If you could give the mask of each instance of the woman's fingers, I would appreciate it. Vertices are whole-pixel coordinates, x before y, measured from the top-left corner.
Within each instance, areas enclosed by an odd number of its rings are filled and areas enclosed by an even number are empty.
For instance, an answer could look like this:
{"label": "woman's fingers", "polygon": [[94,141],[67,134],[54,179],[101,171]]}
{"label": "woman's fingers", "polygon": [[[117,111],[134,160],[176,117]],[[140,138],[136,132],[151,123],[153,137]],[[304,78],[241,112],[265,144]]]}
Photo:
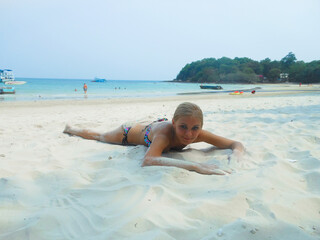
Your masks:
{"label": "woman's fingers", "polygon": [[221,170],[229,174],[233,173],[232,172],[232,170]]}
{"label": "woman's fingers", "polygon": [[226,172],[220,169],[214,169],[213,171],[212,169],[212,174],[219,175],[226,175]]}
{"label": "woman's fingers", "polygon": [[223,175],[230,174],[233,172],[231,170],[219,169],[216,165],[216,168],[214,169],[210,169],[211,174],[219,175]]}
{"label": "woman's fingers", "polygon": [[217,165],[213,164],[208,164],[207,168],[208,167],[210,169],[218,169],[219,167]]}
{"label": "woman's fingers", "polygon": [[228,155],[228,163],[229,165],[232,160],[234,161],[235,159],[237,163],[242,162],[243,158],[243,153],[238,151],[236,152],[231,153],[233,154]]}
{"label": "woman's fingers", "polygon": [[218,166],[214,164],[203,164],[203,163],[199,165],[201,166],[200,173],[205,174],[213,175],[211,174],[218,175],[223,175],[230,174],[233,172],[230,170],[220,169],[219,166]]}

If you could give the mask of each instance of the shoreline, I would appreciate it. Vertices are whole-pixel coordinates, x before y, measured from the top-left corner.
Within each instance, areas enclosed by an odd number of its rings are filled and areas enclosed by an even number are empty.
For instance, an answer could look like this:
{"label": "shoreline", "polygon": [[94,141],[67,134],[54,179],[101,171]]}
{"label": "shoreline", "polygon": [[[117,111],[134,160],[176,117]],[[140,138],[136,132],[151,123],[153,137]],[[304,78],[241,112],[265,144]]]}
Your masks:
{"label": "shoreline", "polygon": [[256,91],[255,95],[250,93],[251,89],[245,90],[244,94],[238,95],[232,95],[228,94],[235,90],[219,91],[191,92],[182,93],[172,96],[142,97],[122,98],[97,98],[89,99],[91,98],[75,99],[59,99],[37,100],[15,101],[0,101],[0,106],[6,106],[10,107],[25,106],[31,105],[34,106],[38,105],[40,106],[63,105],[78,105],[115,104],[139,103],[143,104],[147,100],[150,102],[157,102],[180,101],[188,101],[206,99],[223,99],[248,98],[252,99],[261,97],[294,96],[301,96],[304,94],[306,95],[314,93],[320,93],[320,85],[309,89],[300,89],[303,87],[291,86],[285,86],[282,88],[277,87],[273,87],[269,89],[260,89],[254,88]]}
{"label": "shoreline", "polygon": [[124,99],[131,99],[128,101],[139,99],[146,99],[151,100],[155,98],[162,99],[186,95],[192,96],[199,95],[205,96],[206,95],[217,98],[223,98],[230,93],[234,91],[245,91],[240,97],[244,97],[244,95],[250,95],[252,90],[256,90],[256,95],[262,96],[284,94],[288,95],[289,94],[312,93],[312,92],[316,93],[320,91],[320,85],[306,86],[304,85],[300,87],[296,85],[288,84],[274,84],[252,85],[244,84],[231,88],[232,84],[229,86],[225,86],[225,89],[220,90],[216,90],[200,89],[197,85],[191,88],[187,88],[188,90],[182,87],[180,91],[178,86],[174,93],[169,91],[165,96],[165,90],[161,91],[162,95],[157,95],[150,94],[139,96],[139,94],[133,97],[132,93],[127,93],[129,94],[123,96],[114,94],[110,96],[107,93],[103,96],[99,96],[100,93],[93,92],[86,95],[83,94],[75,95],[73,91],[72,94],[63,96],[54,96],[43,94],[37,94],[33,93],[32,95],[21,95],[18,93],[12,96],[4,95],[0,95],[0,106],[2,103],[27,102],[43,102],[52,101],[56,102],[73,101],[103,101],[108,100],[115,101],[127,101]]}

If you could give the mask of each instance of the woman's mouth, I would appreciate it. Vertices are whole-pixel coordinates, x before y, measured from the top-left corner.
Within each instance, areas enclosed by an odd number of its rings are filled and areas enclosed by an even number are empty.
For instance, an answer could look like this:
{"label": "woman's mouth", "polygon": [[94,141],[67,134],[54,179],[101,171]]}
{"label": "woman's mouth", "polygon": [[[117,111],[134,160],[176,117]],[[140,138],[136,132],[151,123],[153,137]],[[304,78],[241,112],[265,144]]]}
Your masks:
{"label": "woman's mouth", "polygon": [[186,142],[192,142],[192,139],[190,138],[184,138],[182,139]]}

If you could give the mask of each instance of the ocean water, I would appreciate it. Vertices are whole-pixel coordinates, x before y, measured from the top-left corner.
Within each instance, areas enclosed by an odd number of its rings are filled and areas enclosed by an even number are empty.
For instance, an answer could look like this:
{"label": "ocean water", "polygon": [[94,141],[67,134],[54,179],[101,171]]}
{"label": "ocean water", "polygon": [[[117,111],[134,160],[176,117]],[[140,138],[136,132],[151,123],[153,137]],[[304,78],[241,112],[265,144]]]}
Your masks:
{"label": "ocean water", "polygon": [[[0,101],[18,101],[51,100],[83,99],[84,98],[90,99],[113,98],[132,98],[141,97],[146,98],[151,97],[172,96],[184,93],[196,93],[207,92],[209,91],[200,89],[200,84],[194,83],[182,83],[163,81],[149,81],[127,80],[108,80],[102,83],[94,82],[90,79],[45,79],[17,78],[16,81],[26,81],[27,83],[23,85],[15,85],[16,94],[10,94],[0,95]],[[222,84],[223,90],[238,90],[256,87],[256,85],[244,85]],[[84,83],[86,83],[88,87],[87,95],[84,95],[83,88],[82,89]],[[0,83],[0,86],[5,86],[4,84]]]}

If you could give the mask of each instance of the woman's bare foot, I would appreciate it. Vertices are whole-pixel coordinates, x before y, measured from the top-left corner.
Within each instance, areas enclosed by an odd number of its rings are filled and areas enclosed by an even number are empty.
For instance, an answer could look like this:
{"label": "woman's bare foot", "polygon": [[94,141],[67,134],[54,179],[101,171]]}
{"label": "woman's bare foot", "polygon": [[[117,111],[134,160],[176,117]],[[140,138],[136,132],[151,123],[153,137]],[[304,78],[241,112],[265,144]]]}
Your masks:
{"label": "woman's bare foot", "polygon": [[63,133],[71,135],[71,127],[67,124],[66,124],[65,128],[63,132]]}

